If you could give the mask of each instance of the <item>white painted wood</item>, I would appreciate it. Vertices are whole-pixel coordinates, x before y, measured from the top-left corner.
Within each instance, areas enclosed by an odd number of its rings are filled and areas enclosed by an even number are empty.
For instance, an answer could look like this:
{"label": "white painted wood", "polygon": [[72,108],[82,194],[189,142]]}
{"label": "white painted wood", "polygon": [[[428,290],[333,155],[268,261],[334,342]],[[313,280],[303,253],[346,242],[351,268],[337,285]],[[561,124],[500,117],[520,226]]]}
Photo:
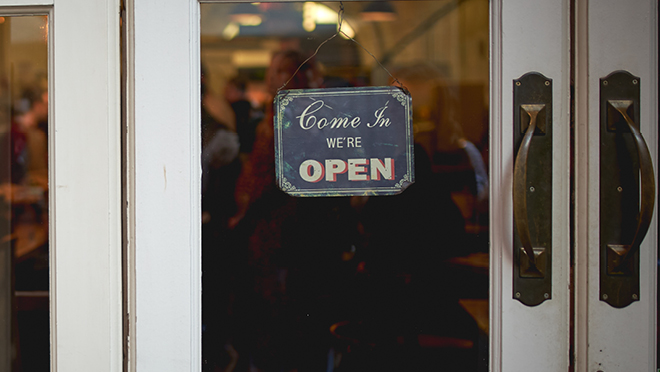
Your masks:
{"label": "white painted wood", "polygon": [[41,1],[30,0],[0,1],[0,13],[4,15],[49,15],[49,191],[50,247],[51,371],[86,371],[92,368],[99,371],[121,371],[121,241],[119,128],[119,57],[117,1],[89,2],[74,0]]}
{"label": "white painted wood", "polygon": [[50,121],[49,135],[50,198],[52,371],[120,371],[122,358],[121,318],[121,257],[120,164],[119,2],[115,0],[98,1],[56,0],[50,14]]}
{"label": "white painted wood", "polygon": [[574,350],[576,371],[586,371],[588,346],[587,329],[587,324],[588,277],[586,269],[588,265],[589,205],[588,201],[589,189],[588,167],[589,163],[589,137],[588,122],[589,118],[588,87],[589,80],[588,63],[587,0],[575,1],[575,32],[574,65],[575,71],[574,134],[574,162],[575,166],[574,179],[575,210],[573,227],[574,231],[574,290],[572,296],[575,305],[574,320]]}
{"label": "white painted wood", "polygon": [[122,34],[124,62],[123,97],[124,110],[122,119],[125,130],[123,139],[124,143],[123,156],[124,154],[123,182],[125,210],[125,217],[123,221],[124,237],[123,246],[124,264],[123,275],[123,299],[125,312],[123,321],[124,327],[123,334],[127,341],[124,345],[124,372],[136,371],[136,329],[135,262],[135,187],[135,111],[134,34],[134,20],[133,3],[129,1],[124,5],[123,17],[124,27]]}
{"label": "white painted wood", "polygon": [[[25,7],[46,6],[52,6],[55,0],[0,0],[0,7]],[[28,9],[24,9],[24,11],[26,10]]]}
{"label": "white painted wood", "polygon": [[11,0],[0,2],[0,12],[4,15],[23,15],[46,14],[49,18],[49,206],[50,231],[51,367],[54,371],[120,371],[122,357],[121,318],[121,251],[120,170],[119,74],[118,1],[91,2],[76,0]]}
{"label": "white painted wood", "polygon": [[121,240],[120,219],[119,92],[118,5],[117,1],[89,2],[76,0],[38,1],[0,1],[0,12],[4,14],[47,14],[49,18],[49,169],[51,280],[50,286],[51,306],[51,367],[53,371],[86,371],[92,368],[98,371],[121,371]]}
{"label": "white painted wood", "polygon": [[128,11],[133,13],[129,44],[134,57],[129,68],[132,72],[134,105],[130,130],[134,132],[132,155],[133,188],[131,192],[135,205],[132,211],[133,231],[132,254],[134,258],[134,276],[131,284],[135,302],[130,306],[135,310],[131,339],[135,352],[132,368],[137,371],[199,371],[201,367],[201,219],[200,109],[199,5],[196,0],[163,1],[153,0],[134,0],[127,3]]}
{"label": "white painted wood", "polygon": [[[491,220],[491,371],[567,371],[569,362],[569,231],[569,70],[569,1],[554,1],[503,0],[491,2],[491,79]],[[513,163],[513,81],[529,71],[538,71],[553,80],[553,210],[552,214],[553,226],[552,299],[534,307],[528,307],[513,299],[512,286],[512,185]]]}
{"label": "white painted wood", "polygon": [[495,244],[495,242],[504,242],[510,240],[506,227],[495,221],[502,221],[511,216],[511,209],[505,209],[505,203],[512,202],[510,198],[500,198],[496,196],[506,192],[503,188],[505,184],[503,180],[505,173],[503,166],[502,121],[502,99],[501,95],[502,85],[502,1],[490,1],[490,64],[489,68],[490,78],[490,92],[489,97],[490,107],[489,118],[490,128],[489,151],[490,175],[489,192],[491,196],[489,201],[490,221],[491,228],[490,233],[491,246],[489,260],[490,271],[489,284],[489,362],[490,370],[496,372],[502,371],[502,302],[507,299],[503,298],[502,287],[504,278],[502,256],[505,248],[504,244]]}
{"label": "white painted wood", "polygon": [[579,152],[576,180],[581,184],[578,202],[578,211],[582,214],[578,220],[577,234],[578,267],[578,285],[585,288],[578,303],[577,331],[578,370],[598,371],[655,371],[657,367],[656,323],[657,247],[657,212],[640,250],[640,300],[623,309],[616,309],[599,300],[599,161],[599,78],[604,77],[616,70],[626,70],[640,78],[641,100],[641,130],[652,154],[657,179],[658,100],[657,89],[658,78],[657,39],[657,0],[637,0],[628,2],[610,1],[590,1],[579,7],[578,22],[586,22],[587,26],[580,29],[584,34],[581,39],[583,49],[579,55],[580,89],[581,103],[586,102],[586,107],[581,107],[580,122],[578,128],[579,146],[587,145],[587,149]]}

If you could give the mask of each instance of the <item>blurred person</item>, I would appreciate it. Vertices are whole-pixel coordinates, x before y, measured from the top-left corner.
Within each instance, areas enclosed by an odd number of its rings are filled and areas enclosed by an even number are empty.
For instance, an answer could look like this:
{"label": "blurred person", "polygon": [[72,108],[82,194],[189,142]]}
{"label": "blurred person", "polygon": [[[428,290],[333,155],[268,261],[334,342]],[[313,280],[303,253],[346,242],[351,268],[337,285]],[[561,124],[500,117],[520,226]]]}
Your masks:
{"label": "blurred person", "polygon": [[25,91],[13,109],[13,115],[10,130],[5,134],[9,137],[1,139],[3,146],[10,146],[2,151],[10,156],[5,160],[0,187],[2,219],[6,219],[5,226],[10,226],[13,251],[16,260],[13,271],[16,290],[49,290],[48,229],[48,92],[32,88]]}
{"label": "blurred person", "polygon": [[[331,251],[336,247],[332,238],[318,244],[310,251],[306,237],[323,229],[326,236],[336,225],[329,222],[338,218],[331,213],[340,205],[350,207],[347,199],[313,198],[293,198],[278,189],[275,179],[273,105],[269,103],[264,118],[257,127],[254,147],[240,175],[236,189],[238,212],[229,223],[243,239],[247,265],[244,293],[238,295],[236,314],[240,314],[241,330],[236,332],[235,346],[238,353],[249,359],[253,371],[267,371],[318,370],[326,366],[328,349],[325,343],[329,324],[310,323],[305,311],[315,302],[314,286],[321,282],[315,274],[327,272],[326,267],[333,267],[324,258],[340,260],[340,253]],[[322,81],[314,61],[305,62],[304,56],[299,51],[283,51],[275,54],[267,71],[266,80],[271,103],[279,89],[319,88]],[[319,226],[310,226],[315,217]]]}
{"label": "blurred person", "polygon": [[[417,63],[410,66],[398,69],[393,74],[412,96],[414,137],[415,183],[399,195],[388,197],[370,197],[362,207],[361,218],[367,239],[361,255],[366,264],[361,268],[366,272],[393,275],[414,273],[418,277],[430,276],[426,280],[434,281],[435,269],[443,260],[463,252],[461,248],[465,239],[465,221],[458,206],[452,199],[452,186],[455,181],[454,174],[442,173],[443,169],[436,169],[433,162],[438,153],[460,150],[471,145],[465,138],[457,121],[453,120],[446,121],[442,119],[442,111],[451,112],[455,107],[446,107],[437,101],[437,89],[445,83],[438,68],[428,63]],[[488,180],[476,176],[480,183]],[[400,250],[405,247],[407,254],[402,255]],[[406,216],[405,220],[390,216]]]}
{"label": "blurred person", "polygon": [[[452,196],[452,188],[457,176],[436,167],[434,160],[439,152],[463,150],[467,142],[456,121],[450,123],[441,119],[441,110],[454,110],[437,101],[437,87],[442,84],[441,75],[434,66],[423,63],[395,71],[394,75],[409,91],[413,99],[415,182],[399,195],[359,198],[359,217],[362,240],[356,251],[357,272],[351,294],[351,311],[341,327],[335,330],[340,334],[358,334],[363,342],[365,338],[377,346],[385,347],[398,338],[414,340],[421,334],[460,340],[476,340],[477,335],[475,322],[459,304],[461,284],[453,283],[452,258],[466,255],[468,243],[465,218]],[[400,367],[384,351],[382,358],[387,361],[376,367],[356,362],[348,368],[405,370],[404,364],[412,370],[414,362],[403,362]],[[369,361],[378,364],[379,360]]]}
{"label": "blurred person", "polygon": [[202,154],[201,158],[202,174],[202,316],[204,348],[202,355],[206,364],[204,370],[214,364],[218,355],[223,355],[224,341],[221,330],[228,320],[231,290],[229,285],[235,269],[235,260],[231,250],[225,249],[227,245],[231,246],[232,234],[228,226],[228,219],[235,214],[234,187],[241,168],[239,157],[239,139],[236,132],[233,113],[228,104],[214,96],[208,87],[205,69],[202,67],[201,86],[201,140]]}
{"label": "blurred person", "polygon": [[247,154],[251,153],[255,139],[257,125],[263,118],[263,114],[252,107],[252,103],[247,99],[246,94],[247,82],[243,79],[237,76],[229,80],[226,84],[224,91],[225,98],[229,103],[236,117],[236,132],[238,133],[240,144],[240,152],[247,161]]}
{"label": "blurred person", "polygon": [[285,89],[319,88],[322,80],[312,61],[306,62],[294,76],[297,68],[305,61],[300,52],[290,50],[283,52],[275,53],[266,74],[266,81],[269,97],[264,118],[258,125],[256,129],[254,149],[239,178],[236,191],[236,199],[238,207],[237,214],[230,221],[230,226],[236,226],[243,218],[252,204],[261,198],[264,193],[269,193],[277,189],[275,184],[274,151],[273,100],[280,88]]}
{"label": "blurred person", "polygon": [[459,105],[456,89],[452,89],[446,85],[438,87],[445,99],[446,119],[442,120],[440,115],[436,115],[435,139],[434,137],[436,150],[433,156],[434,163],[443,164],[443,160],[453,155],[461,158],[461,160],[454,160],[453,163],[463,162],[472,172],[471,178],[466,181],[468,189],[476,198],[477,203],[483,203],[487,201],[489,188],[488,177],[482,155],[478,148],[470,141],[466,137],[463,132],[462,126],[459,121],[457,112]]}
{"label": "blurred person", "polygon": [[25,95],[26,99],[31,103],[30,109],[26,112],[18,116],[16,120],[25,136],[26,146],[25,178],[23,182],[31,185],[38,186],[46,190],[48,187],[48,92],[34,91],[28,91]]}
{"label": "blurred person", "polygon": [[9,130],[3,134],[0,143],[2,147],[1,154],[9,154],[9,159],[4,159],[0,164],[0,183],[1,187],[0,191],[4,196],[4,189],[9,188],[11,184],[17,184],[22,182],[25,176],[27,169],[27,140],[25,132],[17,120],[18,116],[12,112]]}
{"label": "blurred person", "polygon": [[487,204],[488,192],[488,177],[482,154],[475,144],[468,140],[463,131],[463,123],[461,123],[461,104],[458,87],[449,83],[445,77],[445,73],[439,68],[431,63],[420,62],[409,66],[401,68],[395,72],[395,76],[402,81],[415,96],[413,103],[413,114],[415,133],[415,140],[423,146],[431,159],[433,168],[438,172],[453,171],[457,169],[469,169],[469,175],[452,174],[455,187],[466,187],[475,198],[477,204]]}
{"label": "blurred person", "polygon": [[204,68],[202,68],[201,87],[201,98],[202,102],[201,113],[202,169],[202,209],[205,214],[202,222],[209,222],[214,219],[226,227],[228,218],[235,213],[233,198],[226,195],[233,195],[235,181],[238,175],[240,168],[237,160],[240,146],[239,137],[235,130],[236,126],[233,112],[230,107],[211,93],[208,87]]}
{"label": "blurred person", "polygon": [[14,108],[10,129],[6,135],[10,137],[2,140],[3,145],[10,147],[2,151],[9,155],[0,179],[0,194],[12,209],[13,218],[26,218],[46,228],[47,219],[48,169],[48,93],[37,90],[27,90],[20,101],[22,104]]}

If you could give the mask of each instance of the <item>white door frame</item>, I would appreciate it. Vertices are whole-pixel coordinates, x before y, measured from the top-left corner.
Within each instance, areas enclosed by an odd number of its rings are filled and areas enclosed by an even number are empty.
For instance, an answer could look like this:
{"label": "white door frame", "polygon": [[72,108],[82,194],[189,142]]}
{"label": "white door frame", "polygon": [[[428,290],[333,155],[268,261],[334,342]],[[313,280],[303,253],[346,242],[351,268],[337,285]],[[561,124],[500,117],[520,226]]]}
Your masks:
{"label": "white door frame", "polygon": [[[134,0],[127,3],[129,18],[129,85],[128,95],[133,104],[129,111],[129,131],[134,134],[131,140],[131,199],[136,201],[131,213],[131,255],[134,259],[132,278],[129,287],[131,303],[131,370],[198,371],[201,367],[201,268],[200,155],[199,30],[199,4],[197,0],[183,0],[164,3],[157,0]],[[553,300],[530,311],[511,299],[510,251],[511,233],[510,181],[512,165],[512,135],[509,129],[491,129],[491,186],[493,221],[500,221],[492,225],[491,324],[491,369],[509,371],[508,365],[525,366],[513,357],[525,352],[509,352],[505,344],[525,333],[504,330],[502,324],[521,323],[513,318],[524,317],[523,327],[537,327],[540,319],[552,319],[556,326],[545,332],[526,332],[532,339],[519,342],[531,349],[535,340],[553,340],[550,353],[541,354],[534,366],[547,365],[554,370],[568,365],[568,254],[554,254],[554,266],[560,268],[554,275]],[[568,44],[547,51],[534,63],[528,60],[512,70],[500,71],[504,66],[516,65],[503,56],[516,45],[512,37],[502,41],[498,36],[491,39],[492,77],[492,108],[509,99],[510,82],[529,70],[539,69],[542,61],[557,59],[555,71],[543,71],[555,80],[555,92],[568,91]],[[543,23],[561,38],[568,40],[568,0],[543,6],[558,17]],[[560,186],[556,191],[563,200],[568,201],[568,152],[555,160],[555,178]],[[503,33],[502,1],[492,1],[491,24],[494,36]],[[555,93],[555,120],[568,123],[568,96]],[[511,105],[503,103],[502,110],[493,109],[491,120],[494,128],[499,128],[503,122],[511,122]],[[568,219],[568,202],[555,206],[555,220]],[[568,225],[553,236],[558,245],[568,246]],[[555,132],[568,145],[568,129]],[[540,354],[535,350],[526,354]],[[557,19],[558,25],[550,24]]]}
{"label": "white door frame", "polygon": [[2,0],[0,4],[0,14],[9,15],[46,14],[49,20],[49,217],[51,343],[51,371],[120,371],[122,358],[121,275],[121,196],[119,33],[119,1],[94,2],[79,0]]}
{"label": "white door frame", "polygon": [[199,3],[195,0],[164,1],[156,0],[127,0],[128,18],[127,62],[128,130],[129,173],[128,198],[134,201],[128,213],[129,259],[132,263],[129,274],[129,370],[134,371],[199,371],[201,367],[201,166],[199,22]]}
{"label": "white door frame", "polygon": [[[492,371],[567,371],[569,362],[569,282],[570,278],[569,203],[570,180],[569,151],[569,118],[570,25],[568,0],[554,1],[501,0],[491,2],[491,107],[490,126],[491,228],[490,367]],[[513,297],[513,226],[512,187],[514,158],[513,143],[513,80],[533,70],[552,79],[553,170],[552,235],[552,298],[534,307],[527,307]]]}
{"label": "white door frame", "polygon": [[640,78],[640,127],[653,159],[657,186],[658,108],[658,2],[653,0],[643,0],[623,2],[577,0],[575,14],[577,27],[576,50],[576,143],[575,162],[576,202],[575,237],[576,256],[575,331],[576,371],[605,371],[625,370],[634,371],[657,371],[656,317],[657,313],[657,196],[654,218],[640,249],[640,287],[639,300],[621,309],[613,308],[599,298],[599,143],[599,91],[600,79],[617,70],[626,70]]}

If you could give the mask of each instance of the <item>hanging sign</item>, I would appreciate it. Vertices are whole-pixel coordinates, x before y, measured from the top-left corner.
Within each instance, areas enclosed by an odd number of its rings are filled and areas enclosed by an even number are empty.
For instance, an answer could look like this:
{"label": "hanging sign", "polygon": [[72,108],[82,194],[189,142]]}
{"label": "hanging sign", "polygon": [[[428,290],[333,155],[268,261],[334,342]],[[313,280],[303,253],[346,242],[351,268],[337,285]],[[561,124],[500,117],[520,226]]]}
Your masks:
{"label": "hanging sign", "polygon": [[297,196],[391,195],[400,193],[414,181],[414,166],[411,97],[397,86],[379,87],[288,90],[279,92],[275,100],[275,140],[276,176],[279,187],[290,195]]}

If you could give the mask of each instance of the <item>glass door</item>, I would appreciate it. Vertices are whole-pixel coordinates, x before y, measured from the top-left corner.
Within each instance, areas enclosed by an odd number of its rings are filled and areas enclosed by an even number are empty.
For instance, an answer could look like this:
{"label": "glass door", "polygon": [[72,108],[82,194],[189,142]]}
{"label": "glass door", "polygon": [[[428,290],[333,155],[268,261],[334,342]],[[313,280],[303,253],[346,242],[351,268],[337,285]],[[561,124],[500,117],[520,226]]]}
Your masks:
{"label": "glass door", "polygon": [[[267,226],[278,218],[255,217],[258,209],[223,211],[214,203],[235,202],[234,191],[200,195],[207,182],[206,163],[199,159],[208,142],[202,124],[225,134],[227,139],[244,137],[223,174],[230,178],[234,162],[249,170],[254,152],[268,153],[268,139],[259,138],[259,115],[269,108],[275,83],[265,78],[285,79],[315,48],[337,31],[339,3],[205,4],[178,2],[154,8],[138,0],[128,7],[134,11],[133,65],[129,67],[135,103],[133,114],[135,181],[135,229],[134,328],[136,332],[134,367],[139,368],[201,368],[227,368],[238,353],[236,368],[263,368],[279,363],[279,368],[360,368],[421,359],[419,368],[432,368],[438,359],[451,359],[452,368],[487,369],[488,341],[488,63],[488,3],[483,1],[455,2],[396,2],[383,14],[373,14],[364,3],[344,3],[343,31],[364,45],[339,37],[320,49],[305,78],[312,87],[390,85],[390,76],[370,57],[370,52],[413,92],[420,181],[398,197],[290,199],[282,196],[267,182],[269,196],[300,211],[317,211],[326,222],[337,221],[342,232],[305,250],[304,231],[297,234],[279,226]],[[228,101],[237,90],[253,116],[241,124]],[[276,238],[254,245],[254,231],[280,232],[289,243],[281,252],[267,251],[284,246]],[[312,336],[296,338],[298,347],[310,351],[310,358],[285,356],[296,352],[286,334],[306,332]],[[302,306],[296,311],[284,309],[281,318],[291,320],[285,325],[263,314],[274,314],[292,303]],[[283,57],[289,66],[278,73],[271,63]],[[154,65],[151,58],[166,49],[168,58]],[[240,231],[241,244],[229,244],[227,236]],[[313,221],[302,214],[291,217],[305,224]],[[281,299],[269,306],[268,293]],[[169,23],[167,14],[177,14],[178,21]],[[250,330],[250,319],[264,324]],[[190,19],[190,29],[181,26],[181,19]],[[397,216],[399,224],[386,218],[389,212]],[[233,188],[234,179],[219,177]],[[276,348],[285,350],[267,360]],[[389,230],[396,229],[393,239],[387,239]],[[255,140],[251,149],[249,124]],[[168,38],[155,38],[162,31]],[[154,174],[153,161],[160,163]]]}
{"label": "glass door", "polygon": [[[381,310],[403,309],[383,300],[394,293],[412,296],[429,291],[411,289],[416,274],[402,270],[354,296],[351,306],[361,301],[373,307],[358,316],[345,307],[339,311],[318,299],[335,300],[340,281],[314,281],[314,275],[326,279],[350,272],[351,281],[364,272],[369,285],[370,263],[360,259],[364,246],[353,243],[366,235],[370,247],[396,245],[406,233],[374,243],[375,233],[367,234],[369,223],[356,222],[357,239],[345,242],[309,240],[320,246],[333,242],[337,267],[305,266],[315,260],[331,261],[289,235],[287,242],[301,249],[280,257],[269,256],[284,243],[267,245],[289,233],[285,225],[256,218],[242,245],[225,246],[256,212],[241,211],[241,199],[251,203],[257,199],[228,198],[230,210],[217,209],[205,188],[212,180],[203,156],[212,140],[202,128],[211,127],[233,145],[231,162],[253,170],[249,152],[269,151],[255,144],[240,132],[242,119],[255,124],[261,112],[250,106],[269,105],[267,77],[287,78],[291,69],[269,70],[277,59],[297,68],[337,26],[337,4],[247,3],[181,1],[153,6],[149,1],[129,1],[129,114],[130,198],[135,201],[130,210],[132,277],[130,288],[131,367],[136,369],[195,370],[212,367],[292,370],[308,368],[307,359],[284,358],[289,353],[297,354],[283,334],[299,330],[298,346],[326,370],[361,368],[386,363],[384,368],[403,366],[386,362],[391,355],[425,355],[423,368],[434,366],[433,355],[448,339],[469,340],[476,359],[472,369],[501,371],[564,370],[587,363],[586,351],[595,319],[589,304],[596,292],[590,270],[601,260],[590,256],[594,237],[586,238],[598,225],[595,179],[584,179],[600,165],[592,134],[581,131],[586,122],[574,100],[585,102],[595,97],[592,72],[585,73],[585,61],[601,61],[601,53],[583,48],[609,45],[584,29],[618,12],[609,8],[585,10],[583,2],[490,1],[487,20],[474,5],[481,1],[392,3],[397,19],[391,21],[392,11],[381,11],[381,21],[361,19],[367,3],[344,2],[346,20],[360,43],[413,88],[419,145],[428,154],[429,180],[449,169],[436,154],[450,134],[439,135],[437,120],[475,115],[488,106],[488,140],[463,132],[481,153],[489,174],[488,241],[488,251],[475,251],[488,259],[488,296],[454,298],[478,334],[470,339],[422,332],[401,326],[400,318],[382,316]],[[360,46],[337,37],[318,52],[306,76],[307,83],[352,85],[389,84],[389,78]],[[643,269],[641,302],[646,310],[631,329],[615,327],[617,333],[633,334],[655,329],[655,267]],[[424,326],[440,312],[422,295],[406,313]],[[653,46],[657,30],[654,6],[635,3],[629,7],[647,14],[644,45]],[[458,211],[466,233],[481,234],[480,223],[469,225],[466,211],[472,210],[458,191],[449,198]],[[656,51],[622,53],[628,60],[652,56],[642,80],[655,84]],[[327,205],[329,211],[352,213],[387,198],[345,201],[345,208]],[[642,126],[651,149],[655,152],[654,110]],[[389,269],[412,264],[406,258],[423,256],[408,249],[390,261]],[[437,289],[455,289],[470,281],[467,277],[450,276]],[[463,102],[462,90],[471,82],[483,85],[487,79],[490,93],[468,92]],[[489,72],[464,57],[484,52],[489,56]],[[287,300],[319,312],[292,313],[278,305]],[[382,337],[367,333],[365,324],[390,319],[391,328],[376,327]],[[246,115],[229,108],[232,95],[248,102]],[[540,138],[552,142],[545,158],[534,160]],[[448,259],[466,267],[476,267],[469,254]],[[286,198],[263,204],[262,213],[275,213],[267,208],[287,206]],[[532,75],[543,94],[523,91]],[[646,105],[657,98],[657,86],[647,85]],[[308,332],[326,329],[323,348]],[[273,307],[286,322],[266,323]],[[277,53],[291,48],[308,54],[303,58]],[[439,243],[439,238],[424,238],[413,247]],[[488,45],[478,27],[488,20]],[[392,208],[385,205],[374,216],[383,219]],[[516,175],[527,177],[513,194]],[[465,298],[482,311],[473,313],[465,306]],[[653,226],[644,241],[656,244]],[[307,12],[328,8],[332,17]],[[293,301],[289,290],[308,291]],[[259,324],[256,330],[242,327],[252,319]],[[275,13],[277,22],[269,24],[264,16]],[[514,199],[525,202],[531,210],[514,205]],[[655,252],[641,262],[652,266]],[[483,300],[488,298],[488,316],[484,317]],[[430,342],[432,352],[422,348],[422,342]],[[627,69],[620,61],[611,70]],[[356,221],[352,215],[335,221]],[[600,339],[611,348],[611,337]],[[601,322],[618,322],[608,315]],[[457,272],[430,270],[439,275]],[[315,307],[303,302],[313,297]],[[449,113],[434,110],[448,106]],[[302,22],[288,18],[291,12]],[[296,31],[307,37],[291,37]],[[433,265],[435,258],[420,263]],[[378,348],[387,340],[389,348]]]}
{"label": "glass door", "polygon": [[[202,346],[203,370],[287,371],[428,370],[476,371],[487,368],[488,302],[488,2],[479,0],[460,2],[317,3],[201,4],[202,266]],[[374,196],[360,191],[345,197],[291,197],[276,186],[273,117],[273,100],[279,89],[357,89],[372,86],[389,86],[399,82],[411,93],[414,140],[415,183],[397,196]],[[346,127],[325,134],[309,157],[349,159]],[[376,140],[373,131],[362,133],[359,146],[365,149]],[[293,152],[303,152],[298,141]],[[328,144],[337,136],[343,142]]]}
{"label": "glass door", "polygon": [[49,315],[48,171],[48,15],[33,16],[2,16],[2,78],[4,82],[2,110],[2,202],[3,272],[3,315],[2,362],[5,370],[48,370],[50,362],[49,337],[50,332]]}
{"label": "glass door", "polygon": [[119,199],[120,195],[118,27],[117,4],[92,5],[79,1],[59,1],[34,2],[27,0],[0,3],[0,122],[0,190],[1,219],[0,238],[1,273],[0,302],[0,368],[4,371],[35,371],[82,370],[93,364],[95,370],[118,371],[121,367],[121,240]]}

